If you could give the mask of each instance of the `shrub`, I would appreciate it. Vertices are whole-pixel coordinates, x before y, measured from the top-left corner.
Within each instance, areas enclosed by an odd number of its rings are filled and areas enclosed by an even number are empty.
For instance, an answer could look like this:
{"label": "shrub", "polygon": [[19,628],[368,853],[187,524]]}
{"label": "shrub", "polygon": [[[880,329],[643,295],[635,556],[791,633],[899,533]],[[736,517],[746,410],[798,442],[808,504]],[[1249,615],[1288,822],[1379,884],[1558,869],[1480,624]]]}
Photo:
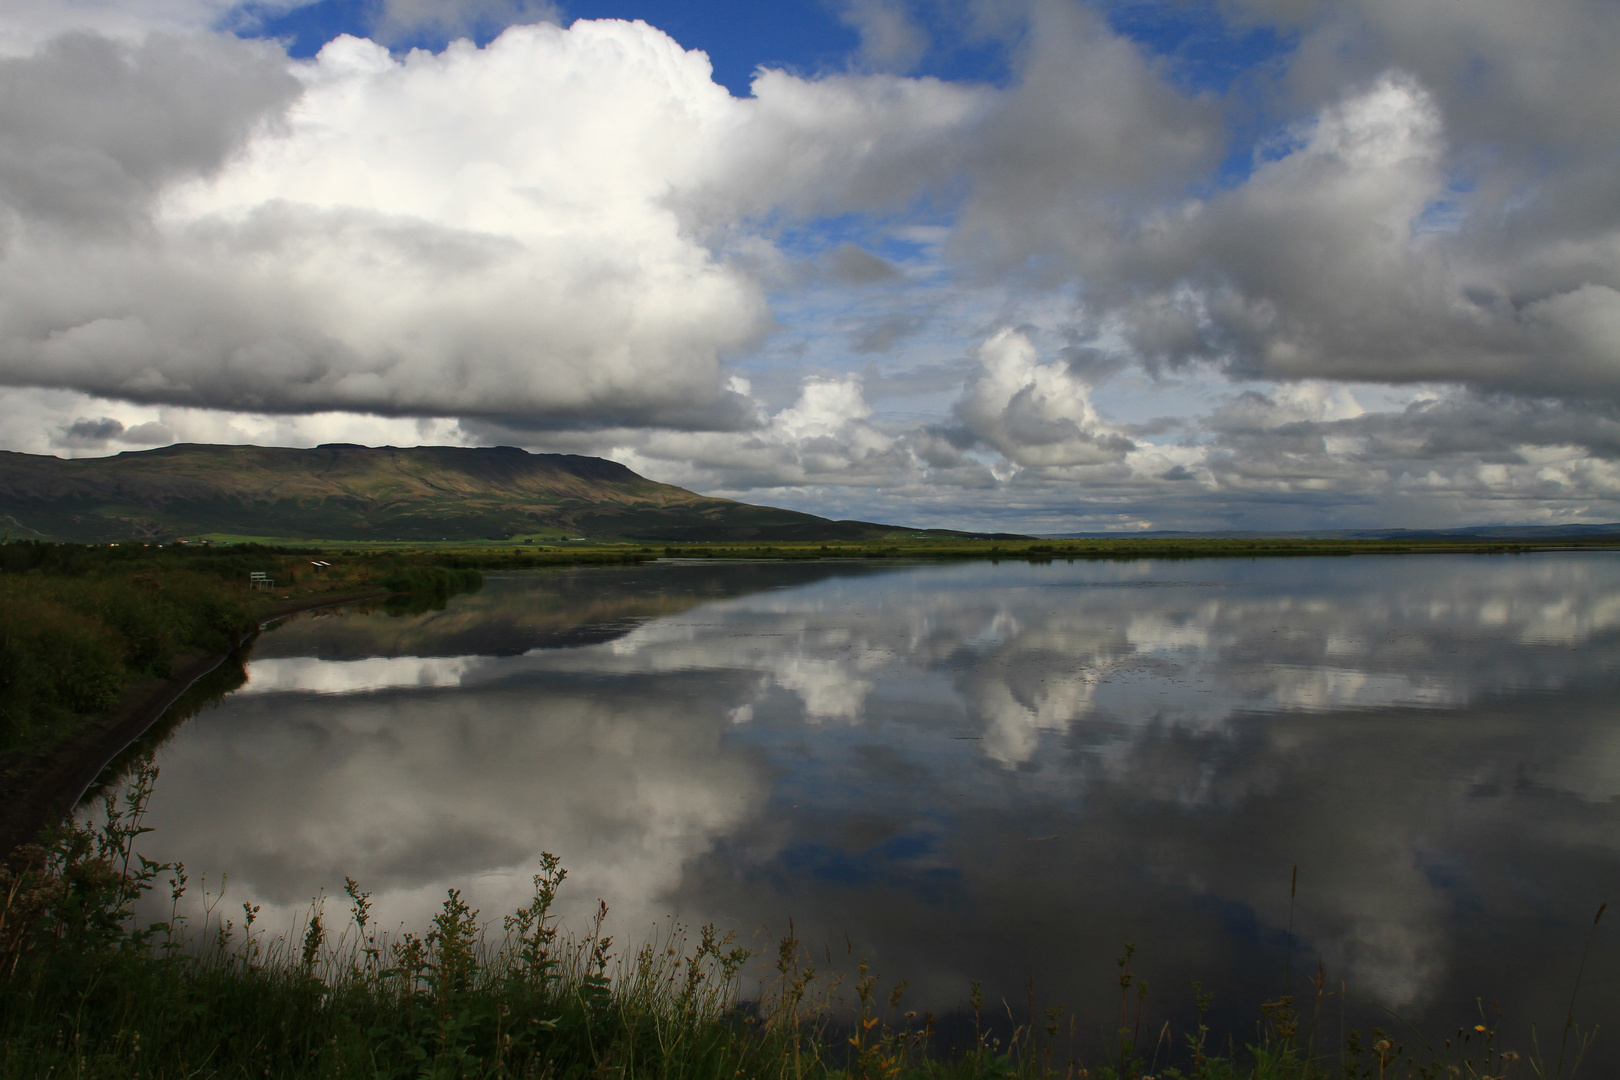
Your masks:
{"label": "shrub", "polygon": [[46,599],[9,589],[0,591],[0,717],[6,742],[35,733],[41,725],[69,714],[105,710],[115,704],[124,683],[124,649],[118,634],[96,619]]}

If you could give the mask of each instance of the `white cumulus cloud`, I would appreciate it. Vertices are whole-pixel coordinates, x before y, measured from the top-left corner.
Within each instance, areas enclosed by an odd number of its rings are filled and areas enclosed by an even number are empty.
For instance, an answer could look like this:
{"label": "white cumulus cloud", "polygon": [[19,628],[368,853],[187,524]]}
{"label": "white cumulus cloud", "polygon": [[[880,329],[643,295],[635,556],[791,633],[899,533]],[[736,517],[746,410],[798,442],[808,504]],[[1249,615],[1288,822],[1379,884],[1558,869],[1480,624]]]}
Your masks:
{"label": "white cumulus cloud", "polygon": [[981,370],[968,381],[954,411],[969,432],[1019,465],[1055,466],[1093,464],[1121,460],[1133,443],[1102,423],[1090,399],[1089,386],[1059,362],[1039,362],[1034,345],[1026,335],[1012,328],[998,331],[977,350]]}

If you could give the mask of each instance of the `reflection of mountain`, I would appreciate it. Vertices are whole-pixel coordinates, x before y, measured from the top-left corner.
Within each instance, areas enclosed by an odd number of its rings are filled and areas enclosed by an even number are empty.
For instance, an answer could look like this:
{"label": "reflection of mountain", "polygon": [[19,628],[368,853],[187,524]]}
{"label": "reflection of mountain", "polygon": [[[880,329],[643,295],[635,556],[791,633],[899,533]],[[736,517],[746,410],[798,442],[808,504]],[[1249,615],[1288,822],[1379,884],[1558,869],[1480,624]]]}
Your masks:
{"label": "reflection of mountain", "polygon": [[285,620],[256,644],[253,658],[312,657],[328,660],[410,656],[426,657],[509,656],[535,649],[598,643],[619,638],[641,623],[685,611],[697,605],[771,589],[791,588],[832,577],[872,574],[877,568],[868,563],[811,562],[667,563],[651,568],[577,568],[490,577],[479,593],[454,597],[445,609],[401,618],[376,607],[318,612]]}

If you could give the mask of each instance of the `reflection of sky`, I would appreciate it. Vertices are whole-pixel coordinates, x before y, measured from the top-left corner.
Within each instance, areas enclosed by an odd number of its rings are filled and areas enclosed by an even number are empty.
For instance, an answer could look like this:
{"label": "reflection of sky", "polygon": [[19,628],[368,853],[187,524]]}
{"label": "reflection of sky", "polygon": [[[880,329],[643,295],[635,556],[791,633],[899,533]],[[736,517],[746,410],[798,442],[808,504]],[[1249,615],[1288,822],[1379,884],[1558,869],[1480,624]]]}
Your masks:
{"label": "reflection of sky", "polygon": [[[373,613],[269,634],[245,689],[187,725],[162,752],[152,854],[232,876],[232,889],[284,913],[350,874],[375,890],[385,918],[418,921],[448,886],[465,887],[491,918],[517,905],[539,850],[564,856],[575,918],[600,895],[614,905],[621,941],[668,913],[751,929],[795,919],[806,940],[840,943],[909,978],[923,1006],[959,1004],[970,977],[1021,998],[1024,976],[1075,1005],[1106,989],[1108,959],[1133,939],[1166,989],[1195,977],[1247,1002],[1278,991],[1292,865],[1299,864],[1298,955],[1361,995],[1450,1022],[1479,993],[1552,1019],[1582,922],[1620,883],[1620,562],[1602,555],[1564,555],[876,567],[845,564],[737,568],[747,587],[715,588],[728,569],[712,565],[684,602],[667,566],[500,581],[446,611],[390,622]],[[572,619],[613,627],[581,643],[511,655],[443,656],[428,626],[467,640],[471,612],[516,626],[543,610],[548,634]],[[1620,1008],[1620,957],[1613,948],[1581,994]],[[628,609],[657,591],[664,615]],[[346,624],[379,655],[341,644]],[[296,656],[300,634],[321,647]]]}
{"label": "reflection of sky", "polygon": [[460,685],[464,675],[479,662],[475,657],[405,657],[377,657],[340,661],[325,660],[315,657],[275,657],[251,660],[246,667],[248,682],[236,692],[237,696],[295,691],[326,693],[347,693],[406,687],[439,687]]}

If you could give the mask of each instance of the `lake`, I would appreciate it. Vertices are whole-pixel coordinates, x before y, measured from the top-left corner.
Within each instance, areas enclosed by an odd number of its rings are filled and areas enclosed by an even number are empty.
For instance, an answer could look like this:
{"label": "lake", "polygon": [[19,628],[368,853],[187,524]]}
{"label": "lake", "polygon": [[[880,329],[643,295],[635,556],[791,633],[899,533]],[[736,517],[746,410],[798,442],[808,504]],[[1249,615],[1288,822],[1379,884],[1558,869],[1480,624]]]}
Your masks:
{"label": "lake", "polygon": [[[1187,1021],[1194,978],[1215,994],[1217,1020],[1251,1023],[1263,998],[1315,994],[1306,978],[1323,966],[1333,1042],[1341,1015],[1438,1037],[1499,1004],[1503,1032],[1522,1048],[1530,1021],[1556,1043],[1594,911],[1620,889],[1620,557],[1602,552],[1519,555],[904,564],[874,561],[678,562],[490,577],[482,591],[420,615],[353,609],[294,617],[257,639],[243,687],[180,726],[160,748],[145,854],[185,861],[194,888],[228,874],[227,908],[258,902],[265,924],[292,925],[322,889],[339,913],[346,874],[371,891],[382,923],[419,928],[453,886],[495,923],[526,896],[540,851],[563,857],[565,917],[578,930],[601,897],[616,941],[636,944],[667,920],[720,924],[760,951],[792,923],[819,962],[848,971],[863,957],[917,1009],[960,1010],[975,978],[1001,1014],[1064,1002],[1084,1033],[1111,1029],[1120,1008],[1114,958],[1132,941],[1152,1016]],[[1600,925],[1575,1007],[1579,1021],[1620,1024],[1620,911]]]}

